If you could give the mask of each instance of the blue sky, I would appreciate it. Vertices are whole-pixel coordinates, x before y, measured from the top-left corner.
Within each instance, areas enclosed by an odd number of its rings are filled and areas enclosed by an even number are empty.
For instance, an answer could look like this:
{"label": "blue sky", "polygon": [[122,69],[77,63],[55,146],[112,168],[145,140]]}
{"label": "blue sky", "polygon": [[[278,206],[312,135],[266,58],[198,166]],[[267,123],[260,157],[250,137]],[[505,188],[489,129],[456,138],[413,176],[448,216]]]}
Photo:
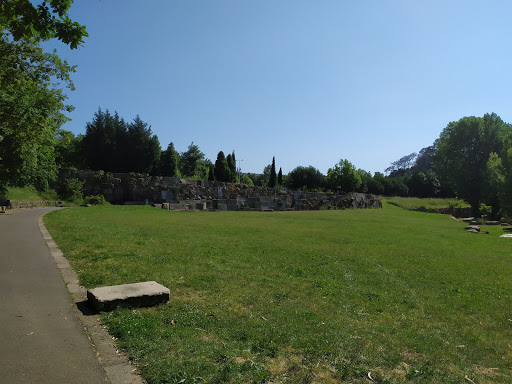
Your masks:
{"label": "blue sky", "polygon": [[87,26],[89,37],[82,48],[72,51],[58,43],[59,54],[78,67],[73,77],[77,90],[69,93],[70,101],[76,108],[64,129],[85,134],[85,127],[99,107],[117,112],[128,121],[138,115],[152,127],[164,150],[172,140],[180,153],[193,141],[214,163],[219,150],[227,154],[234,150],[243,172],[259,172],[276,157],[276,166],[286,174],[297,166],[314,166],[324,173],[341,159],[348,159],[357,167],[371,172],[382,171],[394,160],[432,144],[447,124],[464,116],[481,116],[494,111],[507,122],[512,122],[511,32],[509,18],[512,13],[512,1],[434,1],[246,0],[76,0],[71,9],[71,18]]}

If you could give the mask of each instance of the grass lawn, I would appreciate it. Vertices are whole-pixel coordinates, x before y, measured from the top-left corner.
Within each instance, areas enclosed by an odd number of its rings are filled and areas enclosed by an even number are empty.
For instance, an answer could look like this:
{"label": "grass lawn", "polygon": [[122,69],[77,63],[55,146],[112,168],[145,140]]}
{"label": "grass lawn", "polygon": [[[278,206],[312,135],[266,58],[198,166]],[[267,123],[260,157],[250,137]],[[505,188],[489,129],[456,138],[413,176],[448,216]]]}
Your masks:
{"label": "grass lawn", "polygon": [[44,216],[46,226],[79,275],[82,284],[87,287],[155,280],[171,289],[171,302],[154,308],[130,310],[120,309],[101,317],[148,383],[257,383],[263,382],[316,383],[370,383],[369,377],[379,383],[512,383],[512,239],[500,238],[501,227],[488,227],[490,236],[465,232],[464,225],[445,216],[405,210],[385,203],[383,209],[364,210],[286,212],[175,212],[137,206],[109,206],[60,210]]}
{"label": "grass lawn", "polygon": [[433,209],[454,207],[457,208],[466,208],[471,206],[462,200],[453,198],[439,199],[441,198],[424,198],[402,197],[382,197],[383,201],[396,206],[401,207],[405,209],[411,210],[428,211]]}

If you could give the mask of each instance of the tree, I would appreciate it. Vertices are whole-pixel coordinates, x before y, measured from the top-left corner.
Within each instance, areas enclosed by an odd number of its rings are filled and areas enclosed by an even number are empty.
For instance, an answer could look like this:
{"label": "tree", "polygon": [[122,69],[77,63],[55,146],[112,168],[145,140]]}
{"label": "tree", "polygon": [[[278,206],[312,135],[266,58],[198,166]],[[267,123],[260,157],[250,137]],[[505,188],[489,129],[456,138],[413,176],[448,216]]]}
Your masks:
{"label": "tree", "polygon": [[273,157],[270,173],[269,181],[268,185],[270,188],[274,188],[276,184],[276,174],[275,161],[275,157]]}
{"label": "tree", "polygon": [[215,180],[214,171],[214,167],[209,167],[208,178],[209,181],[213,181]]}
{"label": "tree", "polygon": [[361,178],[356,169],[348,160],[341,159],[334,167],[329,169],[327,175],[325,183],[327,187],[336,190],[341,190],[345,192],[353,192],[358,190],[362,183]]}
{"label": "tree", "polygon": [[192,142],[188,147],[187,151],[183,152],[181,155],[179,165],[179,169],[183,177],[194,177],[197,173],[200,161],[205,159],[205,155],[199,149],[199,147]]}
{"label": "tree", "polygon": [[218,154],[217,159],[215,163],[214,173],[215,177],[216,180],[222,182],[229,182],[230,178],[230,169],[226,158],[224,154],[221,150]]}
{"label": "tree", "polygon": [[27,40],[31,39],[35,41],[57,38],[74,49],[83,44],[83,39],[88,36],[86,28],[78,23],[71,20],[68,15],[68,11],[73,1],[74,0],[56,0],[44,1],[39,5],[34,5],[30,0],[2,0],[0,3],[0,25],[2,29],[10,32],[14,41]]}
{"label": "tree", "polygon": [[0,195],[8,183],[21,186],[31,184],[42,190],[47,189],[50,181],[56,179],[56,168],[54,146],[57,131],[68,118],[63,114],[74,109],[65,103],[66,98],[62,86],[73,91],[74,87],[69,75],[76,69],[53,53],[45,53],[39,46],[40,42],[55,37],[74,48],[81,44],[87,33],[84,27],[72,21],[67,14],[72,0],[50,0],[51,11],[44,1],[39,7],[28,0],[1,0],[0,6]]}
{"label": "tree", "polygon": [[367,188],[368,188],[367,192],[371,194],[380,195],[384,194],[385,190],[384,186],[380,177],[378,176],[382,175],[382,179],[384,179],[384,177],[381,173],[377,172],[374,175],[374,177],[367,180]]}
{"label": "tree", "polygon": [[240,183],[243,184],[245,184],[249,186],[254,186],[254,182],[253,181],[248,175],[244,175],[241,179]]}
{"label": "tree", "polygon": [[161,153],[159,169],[161,176],[165,176],[176,177],[178,176],[178,162],[179,154],[175,149],[172,141],[168,146],[166,150]]}
{"label": "tree", "polygon": [[302,189],[303,190],[311,191],[321,189],[324,182],[325,176],[317,169],[312,166],[305,167],[299,166],[294,169],[288,174],[287,182],[287,186],[291,189],[298,190]]}
{"label": "tree", "polygon": [[475,215],[477,214],[481,203],[485,200],[489,186],[489,180],[487,170],[487,163],[492,152],[502,154],[503,140],[506,133],[510,131],[510,126],[506,125],[497,114],[491,113],[481,118],[475,117],[465,117],[455,122],[450,122],[442,132],[437,142],[437,146],[434,158],[434,168],[442,183],[446,183],[461,198],[470,204]]}
{"label": "tree", "polygon": [[208,159],[205,158],[200,160],[197,163],[196,172],[193,178],[201,180],[205,180],[208,179],[209,175],[209,170],[214,167],[214,164]]}
{"label": "tree", "polygon": [[152,134],[151,127],[137,115],[132,123],[128,124],[126,135],[126,141],[123,145],[124,161],[130,172],[152,173],[153,170],[157,168],[161,153],[161,149],[158,138],[157,136]]}
{"label": "tree", "polygon": [[283,183],[283,177],[282,170],[280,167],[279,171],[277,181],[278,179],[278,185],[280,185],[280,187]]}
{"label": "tree", "polygon": [[436,174],[431,171],[424,172],[417,172],[412,175],[409,180],[407,184],[409,191],[410,196],[420,197],[424,198],[429,197],[435,197],[439,194],[440,190],[440,184]]}
{"label": "tree", "polygon": [[362,193],[367,193],[368,191],[368,181],[372,178],[370,173],[362,169],[359,169],[355,172],[360,176],[361,180],[361,184],[359,188],[358,187],[357,192]]}
{"label": "tree", "polygon": [[105,170],[113,172],[125,172],[134,171],[131,167],[134,161],[133,156],[125,145],[131,144],[127,137],[127,126],[123,119],[118,116],[117,112],[112,116],[107,109],[104,113],[100,107],[95,114],[92,122],[86,124],[86,132],[83,141],[83,148],[85,160],[92,170]]}
{"label": "tree", "polygon": [[420,172],[431,171],[433,168],[433,161],[436,149],[436,142],[431,146],[421,149],[416,159],[415,163],[414,168],[416,172]]}
{"label": "tree", "polygon": [[398,160],[391,163],[391,166],[386,169],[385,172],[388,173],[394,173],[398,172],[403,174],[406,170],[410,168],[414,165],[414,161],[417,157],[417,153],[411,153],[411,154],[404,156]]}
{"label": "tree", "polygon": [[226,181],[232,182],[236,182],[237,178],[238,180],[236,169],[236,160],[234,150],[232,153],[227,155],[226,159],[229,170],[229,180]]}
{"label": "tree", "polygon": [[494,207],[493,205],[493,215],[497,217],[505,216],[508,219],[512,218],[512,199],[509,197],[512,196],[512,137],[508,137],[504,140],[504,144],[501,157],[496,153],[491,153],[487,162],[487,175],[492,192],[495,196],[496,202]]}
{"label": "tree", "polygon": [[56,55],[44,52],[34,41],[21,40],[17,42],[12,42],[5,32],[0,32],[0,185],[4,187],[7,183],[21,186],[31,184],[40,189],[46,189],[50,181],[56,178],[56,168],[53,145],[56,134],[61,125],[69,119],[63,113],[72,111],[72,107],[65,104],[66,96],[62,86],[74,90],[70,75],[75,69]]}
{"label": "tree", "polygon": [[55,161],[58,169],[63,168],[72,168],[83,169],[86,167],[82,153],[82,145],[83,135],[76,136],[70,131],[59,129],[56,135],[54,148],[55,152]]}

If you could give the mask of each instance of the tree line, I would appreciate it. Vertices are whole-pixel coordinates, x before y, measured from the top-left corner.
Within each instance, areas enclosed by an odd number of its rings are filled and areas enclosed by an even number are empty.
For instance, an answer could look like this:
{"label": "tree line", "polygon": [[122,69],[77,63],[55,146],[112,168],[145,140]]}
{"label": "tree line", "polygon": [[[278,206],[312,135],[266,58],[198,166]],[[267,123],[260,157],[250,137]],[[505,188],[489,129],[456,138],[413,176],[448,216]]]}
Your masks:
{"label": "tree line", "polygon": [[213,180],[275,188],[285,187],[295,190],[333,192],[357,192],[391,196],[432,197],[457,197],[469,203],[475,214],[486,214],[493,217],[511,216],[512,204],[508,198],[512,192],[512,128],[494,113],[479,117],[466,117],[448,124],[433,145],[395,160],[385,171],[387,175],[377,172],[373,175],[362,169],[357,169],[348,159],[342,159],[331,167],[325,175],[313,166],[299,166],[284,176],[281,167],[277,173],[275,157],[259,174],[250,173],[242,174],[237,166],[235,151],[226,155],[220,150],[214,163],[208,159],[195,143],[191,143],[185,152],[177,152],[172,141],[163,151],[156,135],[152,134],[151,127],[137,115],[130,123],[116,113],[98,109],[91,122],[87,123],[85,134],[76,136],[71,132],[57,128],[54,138],[46,137],[46,146],[41,141],[35,154],[37,170],[23,164],[30,164],[31,158],[25,157],[23,150],[16,151],[8,136],[0,144],[3,156],[0,171],[2,182],[14,185],[32,184],[44,191],[54,179],[59,168],[69,168],[99,170],[111,172],[129,172],[148,173],[153,175]]}
{"label": "tree line", "polygon": [[373,175],[353,165],[343,158],[324,174],[312,166],[298,166],[287,175],[276,171],[275,156],[261,174],[241,174],[237,166],[234,152],[226,156],[221,150],[213,164],[196,145],[192,142],[186,151],[178,154],[172,142],[163,151],[156,135],[151,132],[151,127],[138,116],[128,123],[116,113],[99,110],[87,125],[85,134],[77,136],[60,128],[68,120],[66,113],[74,109],[66,103],[66,89],[74,90],[71,75],[76,69],[53,52],[45,52],[40,45],[43,41],[58,39],[73,49],[82,45],[87,34],[86,28],[70,19],[68,13],[72,0],[56,0],[37,4],[24,0],[0,1],[0,194],[4,193],[7,185],[18,186],[32,185],[44,192],[56,178],[59,168],[69,167],[117,172],[142,172],[158,175],[247,183],[273,188],[282,186],[310,191],[355,191],[386,195],[429,197],[457,197],[469,203],[475,214],[486,214],[495,218],[512,216],[512,127],[493,112],[482,117],[466,117],[448,124],[433,145],[394,161],[384,174],[377,172]]}

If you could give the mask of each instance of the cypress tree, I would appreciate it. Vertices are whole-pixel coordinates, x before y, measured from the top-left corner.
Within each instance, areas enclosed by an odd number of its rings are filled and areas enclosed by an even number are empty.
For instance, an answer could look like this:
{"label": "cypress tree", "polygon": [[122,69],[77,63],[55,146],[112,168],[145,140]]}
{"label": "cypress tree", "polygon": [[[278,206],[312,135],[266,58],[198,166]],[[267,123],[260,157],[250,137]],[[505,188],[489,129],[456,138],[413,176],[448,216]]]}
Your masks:
{"label": "cypress tree", "polygon": [[270,188],[274,188],[276,184],[276,178],[275,161],[275,157],[273,157],[271,169],[269,182],[269,186]]}
{"label": "cypress tree", "polygon": [[230,178],[230,169],[228,165],[228,163],[223,152],[221,150],[218,154],[215,164],[214,176],[217,181],[225,182],[229,182]]}
{"label": "cypress tree", "polygon": [[282,185],[283,184],[283,180],[282,169],[280,168],[278,175],[278,185]]}
{"label": "cypress tree", "polygon": [[234,155],[234,151],[232,154],[228,154],[228,155],[226,158],[230,173],[229,181],[231,182],[235,182],[237,178],[236,169],[236,161]]}

